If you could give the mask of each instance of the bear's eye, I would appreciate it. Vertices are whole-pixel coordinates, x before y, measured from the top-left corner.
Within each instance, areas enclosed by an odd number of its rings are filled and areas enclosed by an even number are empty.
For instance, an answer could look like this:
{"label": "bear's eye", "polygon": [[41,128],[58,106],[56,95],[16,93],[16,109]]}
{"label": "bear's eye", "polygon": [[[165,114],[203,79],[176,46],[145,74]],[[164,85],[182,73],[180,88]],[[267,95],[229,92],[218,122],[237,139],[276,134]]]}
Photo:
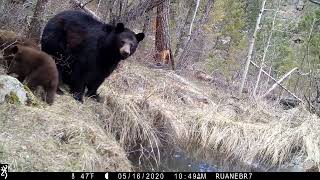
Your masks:
{"label": "bear's eye", "polygon": [[124,40],[121,40],[121,43],[122,45],[126,43],[125,42]]}
{"label": "bear's eye", "polygon": [[133,42],[132,44],[131,42],[130,47],[131,51],[135,49]]}

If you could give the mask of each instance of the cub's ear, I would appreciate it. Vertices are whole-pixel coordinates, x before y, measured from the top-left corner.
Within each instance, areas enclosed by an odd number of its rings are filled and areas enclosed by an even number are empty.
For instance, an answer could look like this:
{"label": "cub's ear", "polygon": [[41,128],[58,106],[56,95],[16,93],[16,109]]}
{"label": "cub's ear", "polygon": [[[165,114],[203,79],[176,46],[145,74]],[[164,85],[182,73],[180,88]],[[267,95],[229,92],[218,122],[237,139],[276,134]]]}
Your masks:
{"label": "cub's ear", "polygon": [[15,45],[11,47],[10,50],[11,53],[14,54],[18,53],[19,49],[19,46],[17,45]]}
{"label": "cub's ear", "polygon": [[113,30],[113,26],[106,24],[104,24],[102,28],[103,31],[107,33],[109,33]]}
{"label": "cub's ear", "polygon": [[137,35],[136,33],[136,38],[138,42],[142,41],[144,39],[145,35],[144,33],[138,33]]}
{"label": "cub's ear", "polygon": [[116,33],[120,33],[124,31],[125,29],[125,28],[123,23],[119,23],[117,24],[115,29]]}

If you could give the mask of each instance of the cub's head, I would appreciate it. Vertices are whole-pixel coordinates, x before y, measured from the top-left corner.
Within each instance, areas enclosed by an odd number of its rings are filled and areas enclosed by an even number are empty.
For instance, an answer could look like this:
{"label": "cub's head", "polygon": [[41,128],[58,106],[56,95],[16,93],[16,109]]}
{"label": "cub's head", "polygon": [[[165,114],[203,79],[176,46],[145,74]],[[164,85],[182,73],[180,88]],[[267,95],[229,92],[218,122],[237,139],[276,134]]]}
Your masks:
{"label": "cub's head", "polygon": [[118,23],[115,28],[115,33],[116,35],[115,40],[115,44],[121,57],[121,59],[125,59],[132,55],[135,52],[138,45],[144,38],[145,37],[144,33],[139,33],[137,34],[132,31],[129,29],[125,28],[123,24],[122,23]]}
{"label": "cub's head", "polygon": [[10,46],[9,52],[10,50],[10,53],[14,55],[14,56],[11,63],[10,64],[7,75],[8,74],[10,74],[14,73],[20,75],[24,75],[28,74],[32,67],[29,65],[31,62],[29,62],[29,58],[32,62],[33,58],[32,56],[33,50],[31,47],[28,47],[20,45],[15,45],[11,47]]}

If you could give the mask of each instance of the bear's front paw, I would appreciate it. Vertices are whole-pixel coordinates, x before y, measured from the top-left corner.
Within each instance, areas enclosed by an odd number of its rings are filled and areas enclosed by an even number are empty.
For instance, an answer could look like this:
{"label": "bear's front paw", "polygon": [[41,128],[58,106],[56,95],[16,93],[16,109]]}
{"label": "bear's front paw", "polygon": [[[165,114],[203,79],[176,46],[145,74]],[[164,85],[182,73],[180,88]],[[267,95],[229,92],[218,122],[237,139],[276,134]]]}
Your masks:
{"label": "bear's front paw", "polygon": [[98,95],[93,96],[93,97],[97,102],[102,103],[104,102],[104,97],[101,96],[97,94]]}
{"label": "bear's front paw", "polygon": [[73,96],[75,100],[79,101],[79,102],[83,103],[83,96],[81,94],[77,93],[76,92]]}
{"label": "bear's front paw", "polygon": [[56,93],[59,95],[64,95],[64,92],[59,88],[58,87]]}

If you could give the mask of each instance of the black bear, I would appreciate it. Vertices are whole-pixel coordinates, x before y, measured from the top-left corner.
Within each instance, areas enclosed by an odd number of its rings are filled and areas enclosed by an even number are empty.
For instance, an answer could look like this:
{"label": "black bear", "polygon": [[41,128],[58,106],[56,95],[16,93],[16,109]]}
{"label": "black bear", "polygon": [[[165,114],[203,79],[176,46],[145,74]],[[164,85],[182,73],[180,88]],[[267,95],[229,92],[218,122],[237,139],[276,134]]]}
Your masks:
{"label": "black bear", "polygon": [[145,36],[144,33],[135,33],[129,29],[124,27],[123,23],[119,23],[115,26],[103,23],[97,20],[90,15],[84,12],[75,10],[67,10],[56,15],[48,21],[43,31],[41,42],[42,50],[47,53],[55,57],[59,74],[60,81],[61,81],[69,85],[71,91],[74,95],[74,98],[82,102],[84,93],[87,87],[86,96],[93,97],[98,99],[97,90],[104,80],[107,77],[115,70],[119,62],[127,58],[135,52],[139,42],[143,40]]}
{"label": "black bear", "polygon": [[24,46],[20,45],[15,45],[9,48],[14,55],[14,57],[8,71],[8,75],[14,73],[18,75],[18,79],[22,82],[26,79],[28,87],[33,90],[38,86],[42,86],[46,93],[45,99],[48,104],[53,104],[59,81],[58,76],[58,71],[55,63],[53,59],[47,54],[33,47]]}

